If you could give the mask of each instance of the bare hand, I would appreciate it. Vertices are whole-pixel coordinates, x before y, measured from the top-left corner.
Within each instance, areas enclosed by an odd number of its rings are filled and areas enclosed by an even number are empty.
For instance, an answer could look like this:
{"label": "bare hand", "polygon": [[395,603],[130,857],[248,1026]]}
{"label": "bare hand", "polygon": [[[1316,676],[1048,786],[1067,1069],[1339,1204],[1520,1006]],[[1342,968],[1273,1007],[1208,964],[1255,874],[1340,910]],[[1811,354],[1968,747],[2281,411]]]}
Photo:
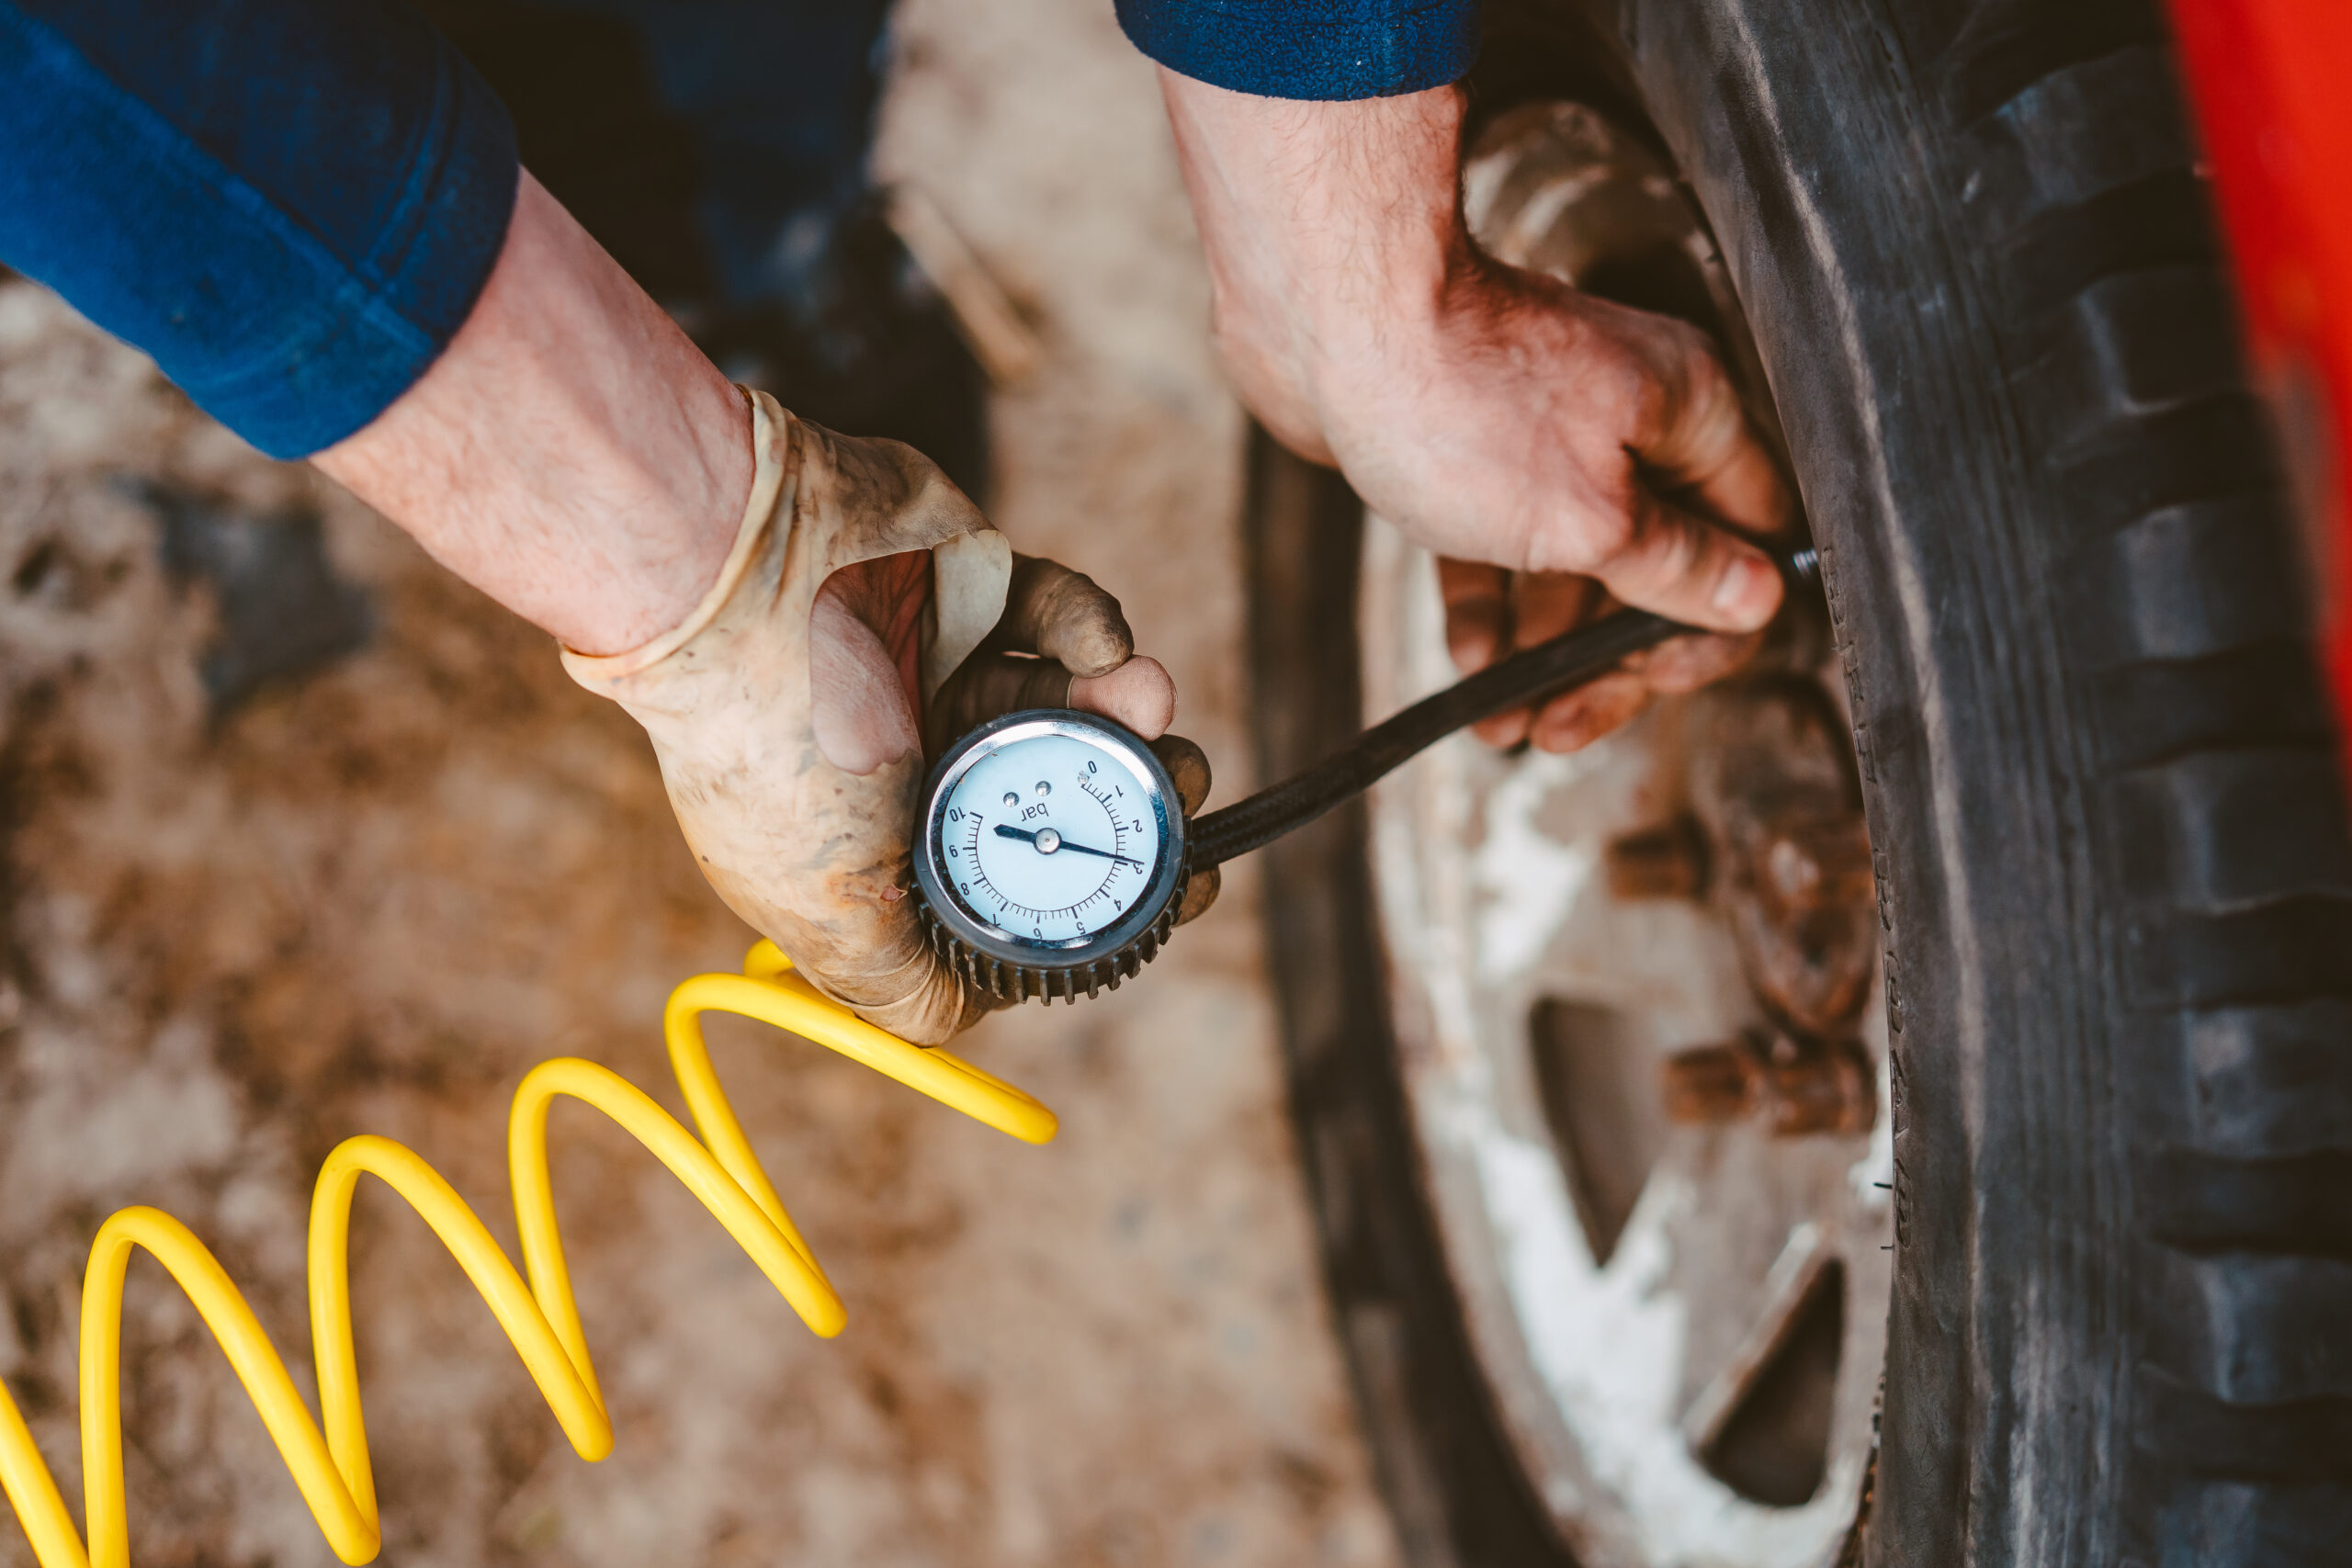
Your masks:
{"label": "bare hand", "polygon": [[[1622,604],[1731,634],[1757,632],[1779,608],[1780,575],[1758,543],[1783,532],[1792,511],[1786,490],[1702,334],[1685,324],[1614,305],[1481,256],[1468,241],[1455,192],[1461,101],[1453,88],[1359,103],[1307,104],[1249,97],[1164,73],[1161,78],[1212,268],[1217,341],[1245,400],[1275,434],[1304,456],[1339,465],[1369,507],[1444,558],[1452,649],[1466,670]],[[1632,716],[1654,691],[1686,689],[1734,666],[1747,649],[1743,638],[1682,639],[1532,715],[1506,716],[1483,732],[1564,748],[1581,744]]]}

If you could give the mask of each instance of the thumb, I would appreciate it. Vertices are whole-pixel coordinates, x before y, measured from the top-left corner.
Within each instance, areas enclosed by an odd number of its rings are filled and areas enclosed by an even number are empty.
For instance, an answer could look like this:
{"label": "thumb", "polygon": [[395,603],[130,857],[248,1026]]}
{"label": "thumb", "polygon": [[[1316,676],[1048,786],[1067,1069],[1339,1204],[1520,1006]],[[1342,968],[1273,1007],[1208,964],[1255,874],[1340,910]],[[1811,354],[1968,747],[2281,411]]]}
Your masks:
{"label": "thumb", "polygon": [[[1787,532],[1795,508],[1778,465],[1747,418],[1736,387],[1702,335],[1687,327],[1669,335],[1672,355],[1657,378],[1658,397],[1643,429],[1626,446],[1633,463],[1630,528],[1621,547],[1593,571],[1622,602],[1689,624],[1728,632],[1751,632],[1768,622],[1780,605],[1782,585],[1775,563],[1750,539],[1769,539]],[[1706,515],[1679,505],[1667,496],[1688,496]]]}
{"label": "thumb", "polygon": [[1778,610],[1782,595],[1782,581],[1771,558],[1755,545],[1672,502],[1636,487],[1629,534],[1621,547],[1592,568],[1592,572],[1620,602],[1692,626],[1727,632],[1749,632],[1764,626]]}
{"label": "thumb", "polygon": [[1759,436],[1728,373],[1701,333],[1686,329],[1674,335],[1679,351],[1672,371],[1659,376],[1660,397],[1651,411],[1652,427],[1638,432],[1627,447],[1646,479],[1662,493],[1690,495],[1708,514],[1750,538],[1772,538],[1788,532],[1795,509],[1790,490],[1770,448]]}

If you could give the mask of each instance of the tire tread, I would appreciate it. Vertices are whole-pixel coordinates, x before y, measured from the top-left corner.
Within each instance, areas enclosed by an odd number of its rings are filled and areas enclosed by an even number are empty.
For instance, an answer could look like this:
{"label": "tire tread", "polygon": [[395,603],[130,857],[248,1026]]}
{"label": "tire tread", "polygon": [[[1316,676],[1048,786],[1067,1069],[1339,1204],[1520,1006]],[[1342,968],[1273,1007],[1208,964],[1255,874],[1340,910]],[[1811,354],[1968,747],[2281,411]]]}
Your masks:
{"label": "tire tread", "polygon": [[2340,1552],[2352,1523],[2352,829],[2330,711],[2308,648],[2309,617],[2272,432],[2241,362],[2228,279],[2154,5],[2127,0],[2051,6],[2032,0],[1980,0],[1935,64],[1962,152],[1961,208],[1988,234],[2018,404],[2035,423],[2063,502],[2065,641],[2097,734],[2099,852],[2125,898],[2126,1085],[2121,1135],[2132,1151],[2132,1212],[2149,1289],[2138,1310],[2135,1468],[2126,1472],[2126,1515],[2156,1562],[2290,1562]]}

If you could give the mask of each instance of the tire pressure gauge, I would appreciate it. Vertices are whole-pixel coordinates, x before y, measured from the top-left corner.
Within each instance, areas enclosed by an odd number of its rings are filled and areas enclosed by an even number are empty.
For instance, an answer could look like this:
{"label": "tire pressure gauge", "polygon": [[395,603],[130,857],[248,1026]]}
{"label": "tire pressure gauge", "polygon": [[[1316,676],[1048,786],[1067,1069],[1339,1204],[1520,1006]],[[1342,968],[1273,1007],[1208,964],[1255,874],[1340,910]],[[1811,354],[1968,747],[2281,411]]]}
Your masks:
{"label": "tire pressure gauge", "polygon": [[[1137,974],[1159,952],[1174,925],[1189,879],[1312,822],[1441,739],[1481,718],[1590,681],[1634,652],[1696,629],[1645,612],[1626,609],[1520,651],[1394,715],[1305,773],[1189,823],[1164,766],[1142,740],[1113,722],[1065,708],[1012,713],[966,734],[936,763],[922,791],[914,861],[918,908],[933,948],[973,984],[1006,1000],[1093,996]],[[1792,594],[1818,590],[1819,559],[1808,547],[1779,561]]]}
{"label": "tire pressure gauge", "polygon": [[1173,925],[1188,877],[1186,823],[1171,780],[1144,741],[1111,721],[1070,710],[1039,709],[1008,715],[967,733],[939,760],[924,785],[913,860],[922,918],[933,946],[956,970],[985,991],[1010,999],[1091,997],[1136,974],[1158,952]]}

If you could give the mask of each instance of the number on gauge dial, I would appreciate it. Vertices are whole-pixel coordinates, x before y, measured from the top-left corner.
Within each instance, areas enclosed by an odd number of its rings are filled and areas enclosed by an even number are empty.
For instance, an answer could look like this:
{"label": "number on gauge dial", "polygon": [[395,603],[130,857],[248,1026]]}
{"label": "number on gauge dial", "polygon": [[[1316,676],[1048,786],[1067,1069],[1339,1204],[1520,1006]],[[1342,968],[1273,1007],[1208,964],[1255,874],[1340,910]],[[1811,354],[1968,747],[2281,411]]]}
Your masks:
{"label": "number on gauge dial", "polygon": [[1054,734],[1016,742],[982,759],[967,771],[952,792],[940,825],[949,877],[968,906],[997,928],[1046,942],[1081,939],[1120,918],[1148,886],[1159,848],[1132,807],[1125,786],[1113,781],[1124,769],[1084,739]]}

